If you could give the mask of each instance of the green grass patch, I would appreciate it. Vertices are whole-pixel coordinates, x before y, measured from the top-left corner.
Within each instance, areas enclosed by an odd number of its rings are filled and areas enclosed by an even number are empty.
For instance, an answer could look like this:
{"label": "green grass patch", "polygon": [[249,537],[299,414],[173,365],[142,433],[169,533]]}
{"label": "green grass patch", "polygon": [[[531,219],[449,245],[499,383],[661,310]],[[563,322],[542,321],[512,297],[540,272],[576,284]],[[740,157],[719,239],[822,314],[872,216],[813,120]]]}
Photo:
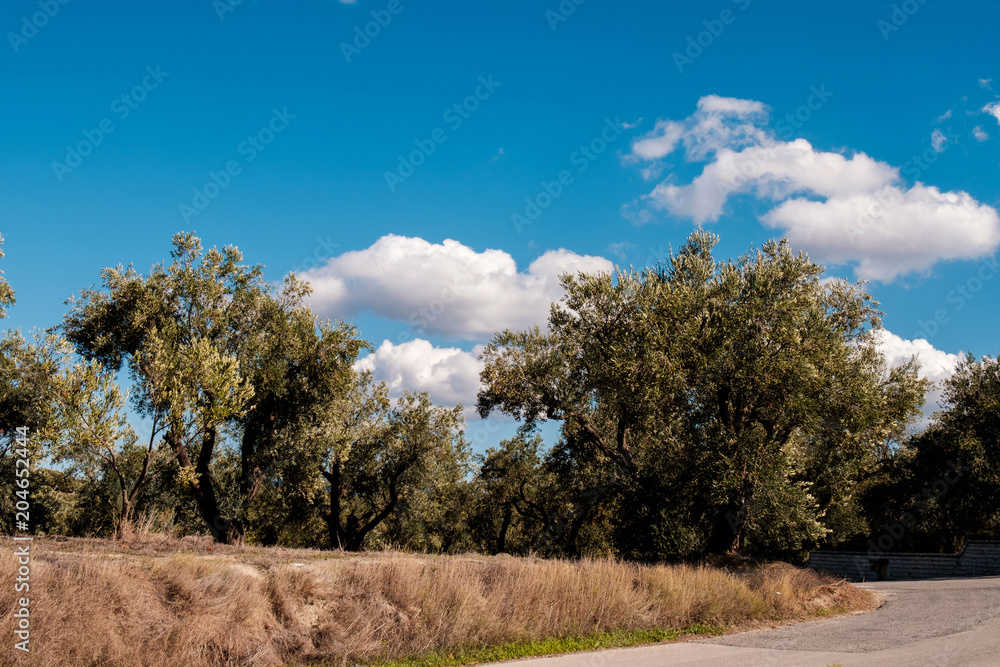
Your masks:
{"label": "green grass patch", "polygon": [[370,667],[447,667],[485,663],[539,656],[552,655],[607,648],[615,648],[674,641],[684,636],[697,635],[718,635],[725,631],[725,627],[694,624],[681,630],[651,629],[647,630],[602,632],[582,637],[555,638],[538,641],[510,643],[493,647],[463,647],[448,651],[437,651],[421,656],[392,660],[383,660],[369,663]]}

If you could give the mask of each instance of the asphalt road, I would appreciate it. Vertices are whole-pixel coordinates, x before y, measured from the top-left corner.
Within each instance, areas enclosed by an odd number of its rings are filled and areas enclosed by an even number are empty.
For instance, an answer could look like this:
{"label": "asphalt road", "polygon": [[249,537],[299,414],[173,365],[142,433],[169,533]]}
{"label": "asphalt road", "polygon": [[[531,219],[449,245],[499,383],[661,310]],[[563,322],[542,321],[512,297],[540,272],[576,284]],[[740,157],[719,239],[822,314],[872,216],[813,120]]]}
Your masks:
{"label": "asphalt road", "polygon": [[1000,666],[1000,577],[894,582],[875,582],[858,585],[877,591],[886,601],[879,609],[871,612],[802,623],[771,630],[761,630],[690,642],[601,651],[519,661],[511,664],[534,667],[646,667],[665,665],[719,667],[765,667],[842,665],[846,667],[946,666]]}

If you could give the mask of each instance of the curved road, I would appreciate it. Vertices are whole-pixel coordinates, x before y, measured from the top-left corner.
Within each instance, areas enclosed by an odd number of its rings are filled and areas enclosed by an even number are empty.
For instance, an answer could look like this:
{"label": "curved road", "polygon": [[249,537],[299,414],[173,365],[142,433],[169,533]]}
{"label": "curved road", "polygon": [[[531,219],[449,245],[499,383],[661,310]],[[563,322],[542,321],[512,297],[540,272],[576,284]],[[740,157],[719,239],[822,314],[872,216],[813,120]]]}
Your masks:
{"label": "curved road", "polygon": [[866,583],[859,586],[877,591],[886,601],[879,609],[871,612],[801,623],[772,630],[760,630],[689,642],[583,653],[547,658],[523,660],[513,664],[536,667],[649,667],[665,665],[717,667],[765,667],[842,665],[846,667],[875,666],[1000,666],[1000,577]]}

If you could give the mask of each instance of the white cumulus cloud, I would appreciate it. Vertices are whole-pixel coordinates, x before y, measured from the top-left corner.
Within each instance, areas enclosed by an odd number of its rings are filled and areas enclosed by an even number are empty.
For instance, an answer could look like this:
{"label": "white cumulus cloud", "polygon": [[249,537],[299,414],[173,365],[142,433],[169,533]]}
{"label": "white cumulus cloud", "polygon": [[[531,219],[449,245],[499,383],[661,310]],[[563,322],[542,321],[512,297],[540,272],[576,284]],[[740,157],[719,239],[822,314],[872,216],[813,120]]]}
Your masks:
{"label": "white cumulus cloud", "polygon": [[417,331],[465,340],[480,340],[506,328],[521,329],[546,322],[550,304],[564,296],[558,277],[565,273],[613,271],[613,264],[605,258],[577,254],[564,249],[550,250],[533,261],[524,272],[519,270],[512,256],[501,250],[476,251],[454,240],[434,244],[420,238],[386,235],[366,249],[347,252],[328,260],[324,266],[304,272],[301,277],[310,282],[314,291],[310,301],[315,311],[327,317],[348,317],[363,311],[406,323]]}
{"label": "white cumulus cloud", "polygon": [[411,391],[427,391],[435,404],[448,406],[462,403],[468,414],[475,406],[476,395],[480,387],[479,375],[484,365],[478,358],[483,346],[477,346],[470,353],[458,348],[437,347],[423,339],[416,339],[396,345],[386,340],[374,351],[354,362],[357,371],[372,371],[375,380],[386,382],[392,396],[399,396],[405,388]]}
{"label": "white cumulus cloud", "polygon": [[1000,102],[994,102],[987,105],[983,107],[982,111],[992,116],[997,119],[998,123],[1000,123]]}
{"label": "white cumulus cloud", "polygon": [[[687,184],[670,171],[638,205],[622,207],[628,216],[641,223],[650,219],[643,209],[663,210],[701,224],[720,219],[732,197],[746,194],[773,206],[760,217],[765,224],[775,228],[819,262],[854,266],[857,277],[888,282],[903,274],[926,271],[939,261],[973,259],[993,254],[1000,245],[1000,217],[992,207],[980,203],[963,191],[942,192],[919,181],[908,185],[901,176],[900,169],[858,151],[848,154],[817,149],[803,138],[781,141],[767,125],[767,107],[759,102],[710,95],[701,99],[695,112],[685,120],[658,120],[653,131],[634,140],[627,161],[653,163],[642,171],[659,179],[661,172],[653,167],[676,151],[682,151],[687,162],[704,163],[701,173]],[[940,152],[947,148],[947,137],[938,129],[932,135],[933,150]],[[1000,106],[985,109],[1000,118]],[[902,171],[912,177],[914,167]]]}
{"label": "white cumulus cloud", "polygon": [[646,160],[660,159],[672,152],[682,143],[689,159],[700,159],[722,148],[758,144],[766,138],[757,124],[767,118],[767,107],[760,102],[709,95],[699,99],[696,113],[684,121],[659,120],[651,132],[632,142],[632,154],[634,158]]}
{"label": "white cumulus cloud", "polygon": [[[462,403],[467,418],[475,420],[474,408],[477,394],[481,386],[479,375],[483,368],[483,362],[478,358],[484,346],[478,345],[468,352],[456,347],[438,347],[423,339],[416,339],[399,344],[386,340],[375,350],[354,363],[357,371],[371,371],[375,380],[386,382],[392,396],[400,396],[405,388],[414,391],[427,391],[435,404],[447,406]],[[941,383],[952,375],[963,355],[946,353],[935,348],[925,339],[907,340],[886,330],[876,333],[878,346],[890,367],[902,365],[915,356],[920,366],[919,375],[936,384],[928,393],[921,426],[926,425],[929,416],[941,407]]]}
{"label": "white cumulus cloud", "polygon": [[1000,220],[995,209],[977,202],[965,192],[943,192],[936,188],[919,183],[908,189],[890,185],[878,191],[829,198],[823,202],[798,197],[786,200],[763,216],[765,225],[782,229],[794,247],[810,249],[814,259],[828,264],[845,264],[856,262],[855,272],[860,278],[888,282],[902,274],[915,271],[925,272],[940,260],[971,260],[990,253],[1000,242]]}
{"label": "white cumulus cloud", "polygon": [[847,196],[879,189],[899,177],[896,170],[863,154],[858,154],[849,159],[839,154],[818,152],[804,138],[789,142],[778,142],[764,146],[752,146],[739,151],[724,148],[717,151],[714,158],[690,184],[678,185],[668,182],[659,183],[649,196],[656,205],[678,215],[689,217],[699,223],[717,220],[723,213],[725,203],[734,193],[747,192],[771,199],[781,199],[797,192],[812,192],[826,197]]}
{"label": "white cumulus cloud", "polygon": [[943,152],[947,143],[947,138],[943,132],[939,129],[935,129],[932,133],[931,138],[931,142],[933,149],[937,152]]}
{"label": "white cumulus cloud", "polygon": [[963,357],[963,354],[950,354],[937,349],[925,339],[907,340],[886,330],[877,333],[879,347],[890,367],[902,365],[915,356],[920,365],[919,374],[922,378],[930,380],[936,384],[928,393],[924,409],[925,417],[921,425],[926,425],[929,416],[941,407],[942,394],[941,383],[951,377]]}

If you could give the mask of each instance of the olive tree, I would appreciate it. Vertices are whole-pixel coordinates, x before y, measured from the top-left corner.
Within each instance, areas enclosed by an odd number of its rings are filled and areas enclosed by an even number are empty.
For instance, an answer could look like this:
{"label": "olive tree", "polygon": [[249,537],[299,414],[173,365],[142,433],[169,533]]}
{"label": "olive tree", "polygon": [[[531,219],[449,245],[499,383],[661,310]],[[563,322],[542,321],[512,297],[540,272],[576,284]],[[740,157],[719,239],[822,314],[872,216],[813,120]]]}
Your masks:
{"label": "olive tree", "polygon": [[[876,346],[881,313],[861,284],[820,281],[823,268],[791,250],[786,242],[772,242],[735,260],[719,261],[711,255],[718,238],[699,230],[665,264],[649,269],[563,277],[566,298],[551,309],[547,329],[498,332],[486,349],[478,407],[483,417],[496,409],[524,421],[527,429],[540,420],[561,420],[568,459],[606,470],[590,501],[616,514],[618,549],[633,555],[652,558],[705,552],[795,549],[822,539],[829,530],[823,523],[826,508],[813,492],[815,461],[834,449],[856,461],[867,460],[918,411],[927,385],[917,378],[914,364],[889,373]],[[850,487],[854,481],[847,475],[835,483]]]}
{"label": "olive tree", "polygon": [[[179,479],[189,491],[208,530],[217,541],[241,540],[246,533],[249,508],[281,457],[281,431],[297,421],[319,395],[338,390],[350,377],[349,363],[361,345],[350,326],[321,325],[303,302],[310,288],[290,274],[277,290],[264,280],[262,267],[243,264],[242,254],[234,247],[203,249],[200,240],[191,233],[175,234],[170,264],[158,263],[146,276],[123,266],[104,269],[102,289],[85,289],[64,320],[61,330],[84,358],[98,361],[112,373],[127,365],[134,384],[133,403],[140,414],[164,426],[164,439],[180,467]],[[226,451],[235,451],[239,461],[235,488],[221,488],[212,468]]]}

